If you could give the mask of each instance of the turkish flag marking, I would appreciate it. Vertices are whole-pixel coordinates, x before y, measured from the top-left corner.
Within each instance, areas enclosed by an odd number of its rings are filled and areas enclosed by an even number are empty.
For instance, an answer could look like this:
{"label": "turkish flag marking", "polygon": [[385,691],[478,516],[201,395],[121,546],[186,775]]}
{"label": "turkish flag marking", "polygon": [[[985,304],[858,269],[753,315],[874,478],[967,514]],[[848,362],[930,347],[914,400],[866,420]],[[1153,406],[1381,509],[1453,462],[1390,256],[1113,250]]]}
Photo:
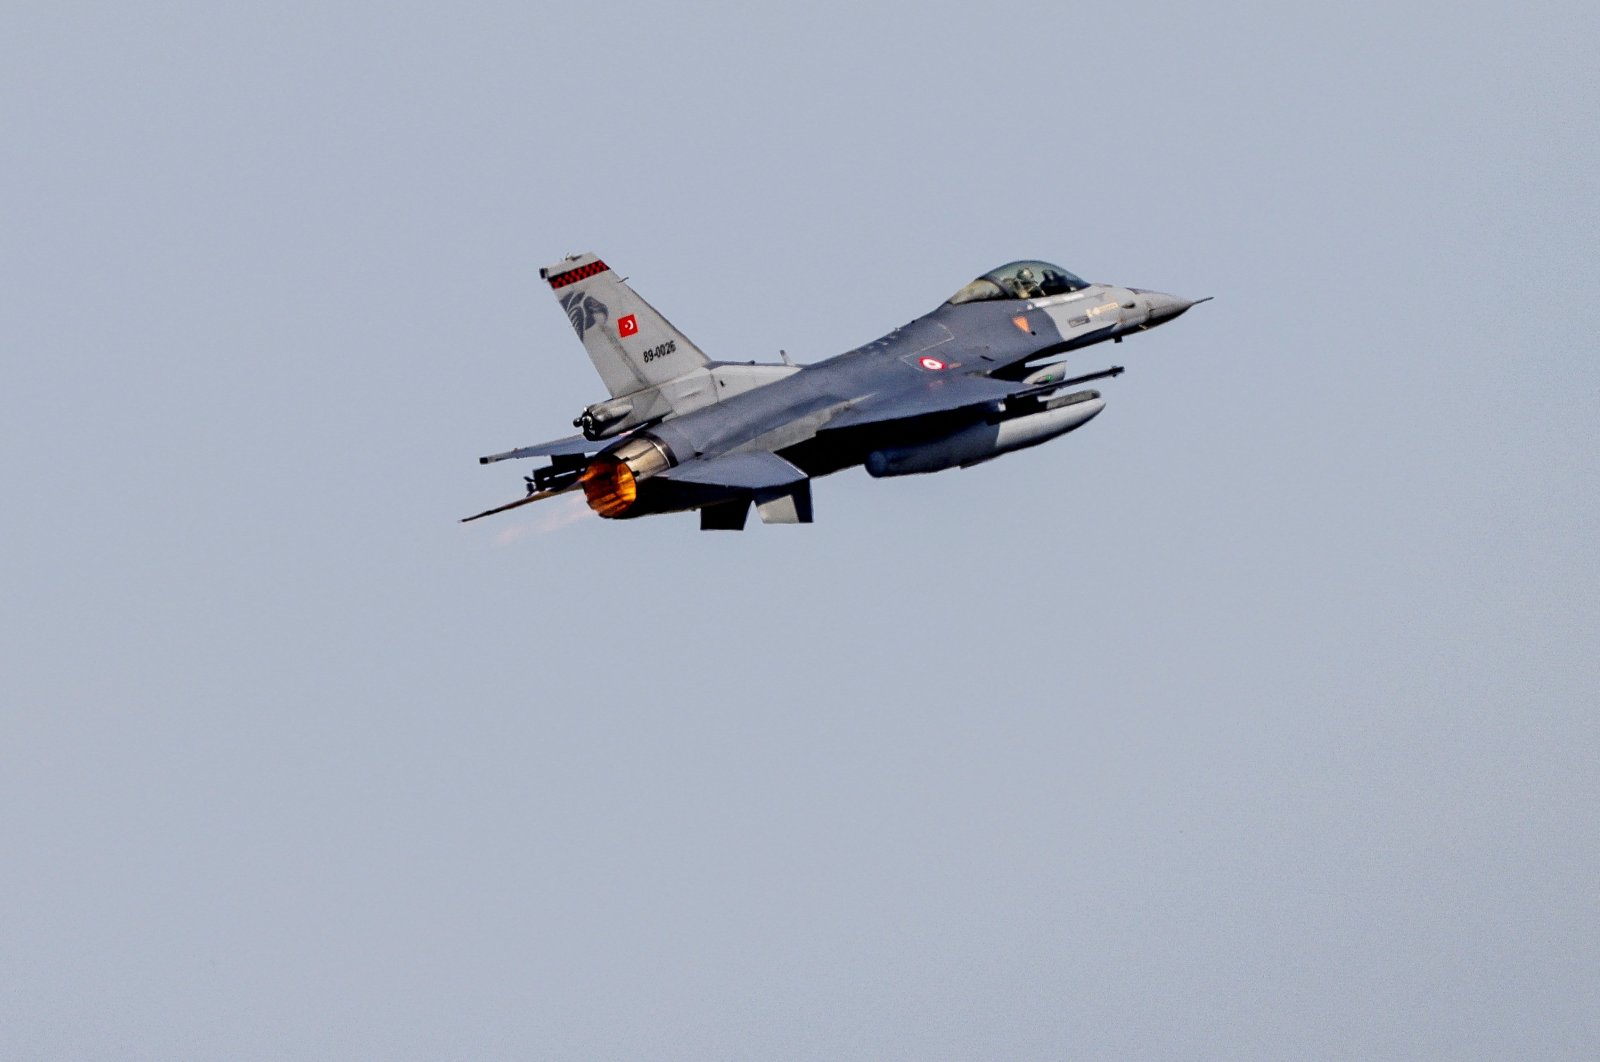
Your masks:
{"label": "turkish flag marking", "polygon": [[919,364],[925,369],[929,371],[942,371],[947,367],[945,362],[930,356],[925,356],[920,359]]}
{"label": "turkish flag marking", "polygon": [[638,324],[635,315],[630,314],[623,317],[618,320],[618,333],[620,337],[628,337],[637,334],[638,330]]}

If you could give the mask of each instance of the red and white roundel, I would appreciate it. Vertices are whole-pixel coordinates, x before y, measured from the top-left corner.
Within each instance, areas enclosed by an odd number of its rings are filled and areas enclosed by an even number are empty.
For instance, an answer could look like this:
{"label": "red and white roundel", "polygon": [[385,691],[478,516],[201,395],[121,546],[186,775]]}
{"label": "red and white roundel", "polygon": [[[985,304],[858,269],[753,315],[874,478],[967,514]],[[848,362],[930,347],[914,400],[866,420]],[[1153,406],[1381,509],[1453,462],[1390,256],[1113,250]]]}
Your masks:
{"label": "red and white roundel", "polygon": [[927,371],[941,371],[947,368],[947,364],[941,360],[937,358],[929,356],[924,356],[919,359],[918,364]]}

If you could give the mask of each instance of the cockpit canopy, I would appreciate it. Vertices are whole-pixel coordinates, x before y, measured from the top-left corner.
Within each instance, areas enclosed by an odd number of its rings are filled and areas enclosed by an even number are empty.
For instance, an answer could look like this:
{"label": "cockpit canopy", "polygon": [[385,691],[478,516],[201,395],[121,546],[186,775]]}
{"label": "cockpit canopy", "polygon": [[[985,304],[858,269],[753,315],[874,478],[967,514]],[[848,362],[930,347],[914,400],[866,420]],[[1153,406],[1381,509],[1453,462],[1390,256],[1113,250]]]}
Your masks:
{"label": "cockpit canopy", "polygon": [[990,300],[1015,300],[1036,299],[1078,290],[1088,286],[1087,282],[1058,266],[1042,261],[1024,260],[1010,263],[987,273],[964,287],[948,300],[949,305]]}

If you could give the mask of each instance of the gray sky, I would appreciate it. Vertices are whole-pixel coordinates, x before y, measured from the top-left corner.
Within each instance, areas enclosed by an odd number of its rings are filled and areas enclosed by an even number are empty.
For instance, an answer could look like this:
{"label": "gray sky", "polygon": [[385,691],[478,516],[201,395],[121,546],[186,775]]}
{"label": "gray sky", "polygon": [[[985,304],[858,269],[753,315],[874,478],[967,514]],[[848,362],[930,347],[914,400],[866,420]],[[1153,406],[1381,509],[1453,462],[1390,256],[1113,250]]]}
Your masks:
{"label": "gray sky", "polygon": [[[5,473],[0,737],[0,1053],[9,1058],[1591,1058],[1600,1053],[1600,636],[1597,269],[1595,5],[1559,4],[1077,7],[644,5],[10,4],[0,19],[0,433]],[[607,524],[570,499],[462,528],[455,518],[517,495],[521,468],[478,468],[475,456],[555,436],[603,389],[535,270],[567,252],[597,250],[715,358],[817,361],[901,325],[1001,261],[1042,256],[1090,278],[1217,300],[1116,349],[1108,412],[1071,438],[968,471],[878,483],[856,470],[816,485],[817,525],[704,536],[691,516]]]}

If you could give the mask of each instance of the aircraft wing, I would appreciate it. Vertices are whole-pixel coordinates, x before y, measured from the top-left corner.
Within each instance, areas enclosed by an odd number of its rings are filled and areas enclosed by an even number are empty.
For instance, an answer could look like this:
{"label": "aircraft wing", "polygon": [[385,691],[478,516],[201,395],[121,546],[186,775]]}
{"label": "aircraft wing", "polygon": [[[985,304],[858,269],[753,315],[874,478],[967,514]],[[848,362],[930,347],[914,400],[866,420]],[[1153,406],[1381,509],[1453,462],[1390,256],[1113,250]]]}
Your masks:
{"label": "aircraft wing", "polygon": [[789,462],[769,451],[748,451],[707,458],[695,458],[661,473],[658,478],[681,483],[738,490],[759,491],[783,487],[807,480],[806,474]]}
{"label": "aircraft wing", "polygon": [[823,432],[853,428],[959,410],[999,402],[1030,390],[1022,384],[978,376],[933,374],[925,383],[910,389],[882,393],[870,396],[850,407],[822,427]]}
{"label": "aircraft wing", "polygon": [[622,435],[598,440],[591,440],[581,434],[478,458],[481,464],[532,457],[579,456],[597,452],[618,441]]}

